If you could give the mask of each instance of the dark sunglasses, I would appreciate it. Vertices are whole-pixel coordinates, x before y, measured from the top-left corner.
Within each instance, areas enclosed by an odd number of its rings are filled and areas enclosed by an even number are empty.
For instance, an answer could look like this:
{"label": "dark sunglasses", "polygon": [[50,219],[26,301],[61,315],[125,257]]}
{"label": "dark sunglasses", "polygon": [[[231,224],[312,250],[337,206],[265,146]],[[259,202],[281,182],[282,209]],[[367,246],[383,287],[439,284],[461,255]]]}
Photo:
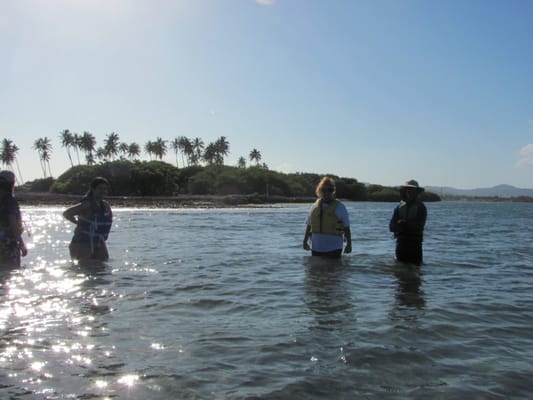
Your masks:
{"label": "dark sunglasses", "polygon": [[335,192],[335,188],[329,187],[323,187],[321,190],[322,192],[331,193]]}

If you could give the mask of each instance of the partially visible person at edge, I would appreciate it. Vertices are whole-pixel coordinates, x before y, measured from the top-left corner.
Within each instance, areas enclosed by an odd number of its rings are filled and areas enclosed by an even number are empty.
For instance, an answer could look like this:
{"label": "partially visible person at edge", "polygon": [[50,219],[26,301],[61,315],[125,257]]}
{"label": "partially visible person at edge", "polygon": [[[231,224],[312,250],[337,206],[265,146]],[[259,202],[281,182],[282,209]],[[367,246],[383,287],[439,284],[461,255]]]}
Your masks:
{"label": "partially visible person at edge", "polygon": [[86,195],[80,202],[64,211],[63,216],[76,225],[73,237],[69,247],[71,258],[79,260],[98,260],[103,261],[108,260],[109,256],[106,245],[106,241],[112,225],[112,211],[110,205],[103,198],[108,194],[109,188],[109,183],[105,178],[99,177],[95,177],[90,185],[90,189]]}
{"label": "partially visible person at edge", "polygon": [[[352,252],[351,233],[348,213],[345,205],[335,198],[336,189],[334,179],[326,175],[317,186],[315,192],[318,198],[311,208],[306,220],[306,228],[303,241],[303,248],[306,250],[311,250],[313,256],[320,256],[336,258],[341,257],[343,249],[344,242],[347,242],[343,252],[348,253]],[[311,239],[311,245],[308,243]]]}
{"label": "partially visible person at edge", "polygon": [[20,209],[17,201],[14,196],[15,176],[11,171],[4,170],[0,172],[0,266],[7,267],[19,267],[21,264],[21,256],[27,256],[27,250],[24,241],[22,237],[23,227]]}
{"label": "partially visible person at edge", "polygon": [[396,239],[396,260],[403,262],[412,263],[419,266],[423,264],[423,251],[422,247],[423,237],[423,233],[427,217],[427,210],[424,204],[420,199],[421,192],[424,192],[424,188],[420,187],[416,180],[410,180],[400,187],[400,202],[395,208],[389,224],[390,231],[393,232]]}

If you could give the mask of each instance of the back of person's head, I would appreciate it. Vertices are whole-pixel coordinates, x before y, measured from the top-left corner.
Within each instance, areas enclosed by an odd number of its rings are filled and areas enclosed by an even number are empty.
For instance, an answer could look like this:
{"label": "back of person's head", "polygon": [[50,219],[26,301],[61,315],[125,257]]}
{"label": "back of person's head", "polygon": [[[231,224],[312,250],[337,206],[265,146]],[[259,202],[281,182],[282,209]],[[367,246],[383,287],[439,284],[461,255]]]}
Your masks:
{"label": "back of person's head", "polygon": [[332,192],[333,193],[336,189],[335,182],[334,178],[328,176],[324,176],[319,183],[316,188],[315,193],[317,197],[322,197],[322,192],[326,190],[328,190]]}
{"label": "back of person's head", "polygon": [[13,172],[7,170],[3,170],[1,171],[0,172],[0,189],[4,191],[9,191],[9,192],[13,190],[15,183],[15,176]]}

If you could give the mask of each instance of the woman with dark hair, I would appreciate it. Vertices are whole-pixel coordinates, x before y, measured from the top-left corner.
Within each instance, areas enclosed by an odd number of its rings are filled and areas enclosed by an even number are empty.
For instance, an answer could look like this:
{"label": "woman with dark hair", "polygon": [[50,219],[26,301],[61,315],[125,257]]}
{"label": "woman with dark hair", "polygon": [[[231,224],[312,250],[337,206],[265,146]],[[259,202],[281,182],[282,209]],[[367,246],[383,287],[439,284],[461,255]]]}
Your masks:
{"label": "woman with dark hair", "polygon": [[319,256],[337,258],[341,257],[343,250],[344,242],[346,242],[344,249],[345,254],[352,252],[351,233],[348,213],[345,205],[335,198],[336,188],[334,179],[326,175],[319,183],[316,188],[315,192],[318,198],[311,208],[306,221],[306,228],[303,241],[303,248],[306,250],[311,250],[313,256]]}
{"label": "woman with dark hair", "polygon": [[27,250],[22,237],[23,228],[21,215],[18,203],[14,196],[15,176],[11,171],[4,170],[0,172],[0,266],[4,267],[19,267],[21,263],[21,256],[27,256]]}
{"label": "woman with dark hair", "polygon": [[112,225],[112,211],[108,203],[104,198],[107,194],[109,190],[109,183],[105,178],[97,177],[91,182],[90,189],[86,196],[77,204],[64,211],[63,216],[76,225],[73,237],[69,247],[72,259],[85,260],[97,260],[104,261],[109,258],[106,242]]}
{"label": "woman with dark hair", "polygon": [[396,260],[403,262],[412,263],[419,266],[423,264],[423,252],[422,247],[423,237],[423,233],[427,217],[427,210],[424,204],[420,199],[420,194],[424,192],[424,188],[420,187],[417,181],[411,180],[400,186],[400,195],[401,201],[395,208],[389,224],[389,230],[394,233],[396,240]]}

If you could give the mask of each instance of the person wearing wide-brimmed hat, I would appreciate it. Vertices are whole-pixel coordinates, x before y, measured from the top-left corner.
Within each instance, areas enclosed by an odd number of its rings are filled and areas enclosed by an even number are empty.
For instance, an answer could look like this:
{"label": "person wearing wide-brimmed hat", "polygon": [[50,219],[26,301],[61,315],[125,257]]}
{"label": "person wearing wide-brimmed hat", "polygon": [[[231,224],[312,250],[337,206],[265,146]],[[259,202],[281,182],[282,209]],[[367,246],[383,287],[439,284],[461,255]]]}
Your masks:
{"label": "person wearing wide-brimmed hat", "polygon": [[19,267],[21,263],[21,256],[27,256],[27,250],[22,237],[23,227],[21,215],[18,203],[14,195],[15,175],[10,171],[4,170],[0,172],[0,267]]}
{"label": "person wearing wide-brimmed hat", "polygon": [[423,237],[423,233],[427,217],[427,209],[420,199],[420,195],[424,192],[424,188],[420,187],[416,180],[409,180],[405,184],[400,186],[400,195],[401,201],[395,208],[389,224],[390,231],[393,232],[396,239],[396,258],[398,261],[412,263],[417,265],[421,265],[423,261],[423,252],[422,247]]}

